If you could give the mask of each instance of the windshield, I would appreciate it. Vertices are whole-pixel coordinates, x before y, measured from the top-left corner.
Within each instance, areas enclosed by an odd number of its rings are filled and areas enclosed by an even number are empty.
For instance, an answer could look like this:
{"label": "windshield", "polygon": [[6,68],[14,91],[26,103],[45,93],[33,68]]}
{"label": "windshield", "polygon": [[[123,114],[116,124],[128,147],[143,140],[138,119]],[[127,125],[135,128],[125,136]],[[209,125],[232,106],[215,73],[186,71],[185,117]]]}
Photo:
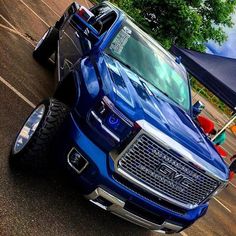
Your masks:
{"label": "windshield", "polygon": [[186,72],[169,56],[160,45],[155,42],[152,38],[142,31],[131,21],[128,18],[119,31],[106,50],[106,53],[115,58],[119,61],[127,66],[146,81],[155,87],[179,105],[186,111],[190,111],[190,98],[188,81]]}

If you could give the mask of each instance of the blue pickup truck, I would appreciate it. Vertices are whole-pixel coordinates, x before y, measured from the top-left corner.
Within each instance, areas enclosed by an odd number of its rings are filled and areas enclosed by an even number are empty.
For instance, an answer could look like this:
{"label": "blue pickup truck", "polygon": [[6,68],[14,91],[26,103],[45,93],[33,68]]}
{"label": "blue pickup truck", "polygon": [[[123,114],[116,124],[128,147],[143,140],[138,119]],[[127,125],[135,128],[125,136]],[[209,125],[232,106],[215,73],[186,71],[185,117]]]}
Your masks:
{"label": "blue pickup truck", "polygon": [[192,224],[206,213],[209,200],[224,188],[228,181],[228,169],[211,142],[194,120],[194,110],[191,101],[190,87],[187,73],[181,63],[165,50],[152,38],[137,26],[133,19],[109,2],[104,2],[88,9],[76,3],[71,4],[54,26],[49,28],[37,45],[33,53],[34,58],[42,64],[48,61],[54,54],[58,83],[54,96],[40,103],[27,119],[18,134],[12,148],[10,162],[14,166],[25,170],[42,171],[50,164],[62,163],[79,185],[82,192],[89,201],[106,210],[127,220],[156,232],[169,233],[180,232]]}

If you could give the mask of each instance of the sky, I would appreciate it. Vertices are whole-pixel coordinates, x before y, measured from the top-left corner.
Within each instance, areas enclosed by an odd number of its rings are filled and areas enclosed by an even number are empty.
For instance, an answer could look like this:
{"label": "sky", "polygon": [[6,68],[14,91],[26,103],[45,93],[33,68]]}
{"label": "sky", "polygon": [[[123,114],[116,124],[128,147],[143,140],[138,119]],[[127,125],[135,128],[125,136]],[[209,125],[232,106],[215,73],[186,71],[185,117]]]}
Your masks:
{"label": "sky", "polygon": [[218,55],[226,57],[235,58],[236,60],[236,14],[234,14],[232,18],[234,23],[234,24],[233,28],[225,28],[224,30],[226,33],[228,37],[228,38],[221,46],[218,44],[212,41],[210,41],[206,44],[207,48],[206,52],[209,53]]}

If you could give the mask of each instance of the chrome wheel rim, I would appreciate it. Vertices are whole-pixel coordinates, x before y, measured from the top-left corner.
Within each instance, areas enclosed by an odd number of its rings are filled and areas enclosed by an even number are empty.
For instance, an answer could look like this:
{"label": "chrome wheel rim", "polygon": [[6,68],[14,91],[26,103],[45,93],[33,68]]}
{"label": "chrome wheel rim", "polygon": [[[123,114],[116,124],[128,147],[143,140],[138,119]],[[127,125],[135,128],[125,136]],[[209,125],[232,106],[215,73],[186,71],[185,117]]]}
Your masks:
{"label": "chrome wheel rim", "polygon": [[35,109],[27,120],[22,128],[19,133],[17,137],[14,145],[13,152],[15,154],[19,153],[26,145],[32,137],[36,130],[39,124],[43,117],[45,110],[45,105],[41,104],[40,106]]}
{"label": "chrome wheel rim", "polygon": [[49,31],[48,29],[43,36],[38,42],[34,50],[37,50],[42,43],[45,39]]}

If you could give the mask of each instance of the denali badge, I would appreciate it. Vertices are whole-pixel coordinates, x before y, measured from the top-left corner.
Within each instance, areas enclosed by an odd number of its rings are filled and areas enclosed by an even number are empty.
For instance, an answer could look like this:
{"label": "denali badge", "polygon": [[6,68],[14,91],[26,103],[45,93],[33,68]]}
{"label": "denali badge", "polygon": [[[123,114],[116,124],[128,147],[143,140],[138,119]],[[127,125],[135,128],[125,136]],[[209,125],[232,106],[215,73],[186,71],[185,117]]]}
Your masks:
{"label": "denali badge", "polygon": [[196,180],[200,179],[200,176],[196,173],[198,172],[193,171],[189,168],[182,164],[179,160],[177,161],[170,155],[172,154],[168,154],[157,148],[154,148],[152,151],[152,152],[155,156],[159,157],[165,161],[165,163],[170,164],[172,166],[176,167],[180,172],[192,177],[192,178]]}

